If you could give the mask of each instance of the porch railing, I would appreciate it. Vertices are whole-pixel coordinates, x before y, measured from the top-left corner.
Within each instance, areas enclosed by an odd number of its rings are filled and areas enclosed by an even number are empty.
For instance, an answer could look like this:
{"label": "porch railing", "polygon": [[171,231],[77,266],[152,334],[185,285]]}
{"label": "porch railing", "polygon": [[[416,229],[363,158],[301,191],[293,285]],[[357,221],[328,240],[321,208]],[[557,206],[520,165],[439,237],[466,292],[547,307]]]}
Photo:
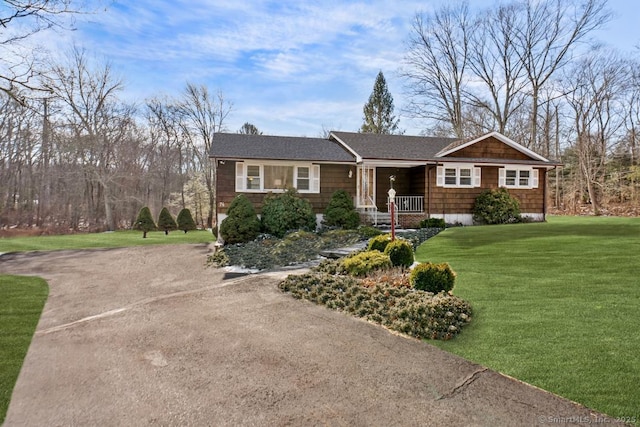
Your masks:
{"label": "porch railing", "polygon": [[[396,212],[401,213],[420,213],[424,212],[424,196],[399,196],[395,195]],[[386,202],[389,203],[389,200]]]}

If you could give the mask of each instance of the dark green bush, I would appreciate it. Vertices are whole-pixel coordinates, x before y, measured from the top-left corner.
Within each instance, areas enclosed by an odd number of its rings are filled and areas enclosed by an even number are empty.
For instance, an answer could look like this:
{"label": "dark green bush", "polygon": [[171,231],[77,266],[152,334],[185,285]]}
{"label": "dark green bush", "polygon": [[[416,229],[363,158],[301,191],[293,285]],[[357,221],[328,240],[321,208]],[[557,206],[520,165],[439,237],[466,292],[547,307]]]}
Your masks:
{"label": "dark green bush", "polygon": [[421,263],[413,268],[410,275],[410,284],[416,289],[430,292],[436,294],[443,291],[447,292],[454,288],[456,274],[447,263],[434,264],[432,263]]}
{"label": "dark green bush", "polygon": [[392,266],[389,256],[375,250],[371,251],[367,251],[358,253],[352,256],[346,257],[341,261],[341,271],[356,277],[365,275],[374,270],[379,270],[389,268]]}
{"label": "dark green bush", "polygon": [[376,250],[383,253],[386,247],[391,241],[391,234],[381,234],[372,238],[369,242],[367,248],[369,250]]}
{"label": "dark green bush", "polygon": [[419,226],[419,228],[445,228],[446,226],[445,220],[441,218],[428,218],[420,221]]}
{"label": "dark green bush", "polygon": [[227,217],[220,223],[220,233],[225,242],[229,244],[248,242],[255,239],[258,235],[260,231],[260,222],[257,216],[253,205],[245,195],[239,194],[234,198],[229,207],[227,213]]}
{"label": "dark green bush", "polygon": [[311,205],[307,200],[300,198],[295,189],[288,189],[284,193],[272,194],[265,197],[262,209],[261,219],[263,232],[282,238],[287,232],[298,230],[314,231],[316,228],[316,218]]}
{"label": "dark green bush", "polygon": [[177,224],[173,217],[167,208],[163,207],[160,212],[158,219],[157,228],[160,230],[165,232],[165,235],[168,235],[169,231],[177,229]]}
{"label": "dark green bush", "polygon": [[384,254],[388,255],[393,266],[400,267],[408,267],[412,265],[414,261],[414,255],[411,243],[403,239],[395,239],[387,244],[384,250]]}
{"label": "dark green bush", "polygon": [[134,229],[138,230],[143,231],[143,238],[146,238],[147,232],[156,230],[157,228],[152,215],[148,207],[143,207],[139,212],[135,224]]}
{"label": "dark green bush", "polygon": [[190,211],[188,208],[183,208],[179,213],[177,217],[177,225],[178,229],[183,231],[185,234],[191,230],[196,230],[197,227]]}
{"label": "dark green bush", "polygon": [[351,196],[346,191],[341,189],[334,192],[324,212],[323,219],[323,225],[330,227],[339,227],[345,229],[356,229],[360,222],[360,216],[356,210]]}
{"label": "dark green bush", "polygon": [[502,188],[487,190],[482,193],[476,198],[473,210],[473,221],[480,224],[503,224],[521,222],[520,208],[518,200],[514,197],[510,195],[506,188]]}

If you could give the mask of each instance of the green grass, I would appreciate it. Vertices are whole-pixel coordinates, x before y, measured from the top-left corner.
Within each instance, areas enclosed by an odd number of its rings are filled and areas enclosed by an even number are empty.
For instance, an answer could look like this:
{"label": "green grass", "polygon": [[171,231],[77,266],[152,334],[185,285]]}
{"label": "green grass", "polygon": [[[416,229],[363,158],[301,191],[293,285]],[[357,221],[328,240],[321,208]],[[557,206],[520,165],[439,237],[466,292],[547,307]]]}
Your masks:
{"label": "green grass", "polygon": [[48,236],[28,237],[0,238],[0,253],[8,252],[41,251],[69,249],[110,248],[162,244],[205,243],[213,242],[215,238],[211,232],[204,230],[192,231],[185,234],[181,231],[174,231],[166,235],[162,232],[149,232],[146,238],[142,239],[142,232],[136,231],[123,231],[100,233],[94,233]]}
{"label": "green grass", "polygon": [[640,218],[568,217],[550,217],[546,223],[458,228],[448,229],[425,243],[416,251],[418,261],[449,262],[458,275],[453,293],[470,302],[474,311],[473,321],[452,341],[431,343],[443,349],[615,417],[640,417],[640,250]]}
{"label": "green grass", "polygon": [[48,294],[48,285],[42,278],[0,275],[0,425],[4,421],[14,386],[21,368]]}

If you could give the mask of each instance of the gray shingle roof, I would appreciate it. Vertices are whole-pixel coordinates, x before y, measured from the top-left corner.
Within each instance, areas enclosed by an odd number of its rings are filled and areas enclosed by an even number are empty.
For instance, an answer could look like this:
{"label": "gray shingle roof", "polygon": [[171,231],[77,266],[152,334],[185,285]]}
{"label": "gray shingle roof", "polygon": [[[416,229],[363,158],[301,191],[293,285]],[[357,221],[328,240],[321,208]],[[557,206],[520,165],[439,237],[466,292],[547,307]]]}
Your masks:
{"label": "gray shingle roof", "polygon": [[320,138],[294,137],[216,133],[213,139],[209,156],[221,159],[261,159],[315,161],[340,162],[355,162],[355,157],[336,142],[331,140]]}
{"label": "gray shingle roof", "polygon": [[436,158],[437,153],[457,140],[456,138],[431,137],[418,136],[390,135],[343,132],[332,132],[333,135],[350,147],[363,158],[368,159],[403,160],[432,160]]}

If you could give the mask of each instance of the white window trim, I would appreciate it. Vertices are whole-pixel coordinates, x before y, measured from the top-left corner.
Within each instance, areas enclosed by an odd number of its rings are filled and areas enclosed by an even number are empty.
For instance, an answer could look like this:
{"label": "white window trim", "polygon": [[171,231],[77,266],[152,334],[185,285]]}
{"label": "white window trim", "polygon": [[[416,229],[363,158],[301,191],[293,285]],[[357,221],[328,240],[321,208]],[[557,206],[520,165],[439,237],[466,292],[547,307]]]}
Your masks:
{"label": "white window trim", "polygon": [[[499,187],[509,188],[514,189],[533,189],[538,188],[539,184],[539,170],[532,167],[516,167],[506,166],[499,169]],[[507,170],[511,171],[515,170],[517,175],[516,178],[515,185],[507,185],[506,178],[506,174]],[[520,185],[520,171],[529,171],[528,185]]]}
{"label": "white window trim", "polygon": [[[439,166],[437,166],[436,175],[436,187],[453,188],[473,188],[481,186],[481,167],[476,167],[472,164],[467,164],[463,163],[457,164],[452,163]],[[456,184],[447,184],[445,178],[445,169],[456,169]],[[467,169],[471,170],[471,184],[460,184],[461,177],[460,172],[461,169]]]}
{"label": "white window trim", "polygon": [[[280,192],[284,192],[286,189],[265,189],[264,169],[264,165],[286,166],[294,168],[293,179],[297,186],[298,174],[298,168],[309,168],[309,190],[296,190],[300,193],[314,193],[316,194],[320,192],[320,165],[309,163],[287,162],[236,162],[236,167],[235,172],[236,176],[235,191],[245,193],[257,193]],[[260,189],[246,189],[247,175],[247,169],[250,165],[259,167],[260,173]]]}

